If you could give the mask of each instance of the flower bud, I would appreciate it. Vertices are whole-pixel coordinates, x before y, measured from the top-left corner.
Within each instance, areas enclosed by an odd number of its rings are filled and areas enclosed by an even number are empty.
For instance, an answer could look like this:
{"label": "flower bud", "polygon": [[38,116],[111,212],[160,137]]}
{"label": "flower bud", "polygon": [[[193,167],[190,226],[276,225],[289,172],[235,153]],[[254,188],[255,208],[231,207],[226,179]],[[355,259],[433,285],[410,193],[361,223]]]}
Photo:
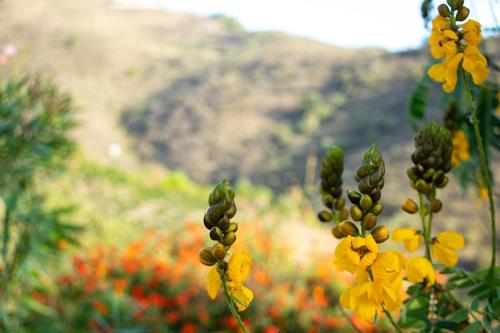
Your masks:
{"label": "flower bud", "polygon": [[224,259],[226,255],[226,249],[224,245],[220,243],[216,243],[212,248],[212,253],[215,258],[220,261]]}
{"label": "flower bud", "polygon": [[347,195],[351,203],[356,204],[358,204],[362,196],[362,194],[356,191],[348,191],[348,193]]}
{"label": "flower bud", "polygon": [[229,219],[233,217],[236,213],[237,212],[237,208],[235,203],[233,199],[231,202],[231,206],[225,213],[225,214]]}
{"label": "flower bud", "polygon": [[210,248],[208,248],[204,247],[206,248],[202,248],[199,253],[199,259],[201,263],[207,266],[211,266],[214,265],[217,261],[217,259],[213,256],[211,251]]}
{"label": "flower bud", "polygon": [[385,241],[389,238],[389,231],[386,226],[382,225],[377,227],[371,232],[371,234],[376,243],[381,243]]}
{"label": "flower bud", "polygon": [[324,205],[329,208],[332,209],[335,203],[335,199],[332,195],[328,194],[325,194],[322,199]]}
{"label": "flower bud", "polygon": [[377,217],[373,213],[369,213],[364,216],[362,221],[362,225],[366,230],[370,230],[374,228],[376,225],[377,221]]}
{"label": "flower bud", "polygon": [[204,225],[208,230],[212,229],[214,226],[208,219],[206,214],[205,214],[203,219]]}
{"label": "flower bud", "polygon": [[432,179],[433,176],[435,172],[436,171],[432,168],[428,168],[430,169],[427,169],[424,173],[422,177],[426,180],[428,180]]}
{"label": "flower bud", "polygon": [[383,205],[380,203],[376,203],[372,208],[370,211],[372,213],[376,215],[376,216],[380,215],[383,210]]}
{"label": "flower bud", "polygon": [[340,239],[344,237],[345,237],[345,236],[340,229],[339,226],[335,225],[332,229],[332,233],[335,238]]}
{"label": "flower bud", "polygon": [[430,189],[428,185],[425,181],[426,180],[421,179],[417,181],[415,185],[416,188],[419,193],[423,193],[425,194],[429,192],[430,190]]}
{"label": "flower bud", "polygon": [[227,231],[230,225],[230,221],[228,217],[226,216],[224,216],[217,222],[217,226],[223,231]]}
{"label": "flower bud", "polygon": [[434,213],[438,213],[442,208],[443,204],[441,200],[437,199],[436,199],[432,201],[431,206],[431,211]]}
{"label": "flower bud", "polygon": [[418,175],[416,175],[412,167],[411,167],[407,169],[407,174],[408,178],[415,182],[419,179]]}
{"label": "flower bud", "polygon": [[464,4],[464,0],[454,0],[454,5],[451,7],[455,10],[460,10],[462,9]]}
{"label": "flower bud", "polygon": [[221,239],[223,233],[221,229],[218,227],[213,227],[210,232],[210,238],[215,241],[217,241]]}
{"label": "flower bud", "polygon": [[454,7],[454,5],[455,1],[453,0],[447,0],[448,5],[452,8]]}
{"label": "flower bud", "polygon": [[343,221],[339,226],[339,228],[342,234],[347,235],[355,236],[359,235],[359,231],[357,227],[352,222],[348,221]]}
{"label": "flower bud", "polygon": [[442,4],[438,6],[438,11],[440,15],[441,16],[447,18],[451,16],[451,13],[449,8],[446,4]]}
{"label": "flower bud", "polygon": [[331,221],[333,217],[331,212],[324,210],[322,210],[322,211],[318,213],[318,219],[322,222],[327,222]]}
{"label": "flower bud", "polygon": [[364,211],[369,210],[372,206],[373,202],[372,201],[372,197],[371,199],[370,195],[364,194],[366,195],[363,195],[360,201],[360,205],[361,207]]}
{"label": "flower bud", "polygon": [[230,231],[228,232],[226,232],[222,238],[221,242],[225,245],[227,246],[231,246],[236,240],[236,235],[234,232]]}
{"label": "flower bud", "polygon": [[363,213],[361,209],[358,206],[354,205],[353,205],[350,210],[350,214],[351,216],[354,221],[359,221],[362,219]]}
{"label": "flower bud", "polygon": [[340,197],[336,203],[335,206],[336,210],[339,211],[343,209],[345,205],[346,201],[347,200],[343,197]]}
{"label": "flower bud", "polygon": [[349,211],[346,209],[342,209],[342,210],[338,212],[338,216],[340,221],[342,221],[346,220],[349,216]]}
{"label": "flower bud", "polygon": [[449,180],[447,176],[445,176],[441,179],[443,180],[435,185],[439,188],[443,188],[447,185],[448,181]]}
{"label": "flower bud", "polygon": [[406,201],[402,204],[401,208],[406,212],[410,214],[414,214],[418,211],[418,207],[417,204],[411,199],[409,198],[405,200]]}
{"label": "flower bud", "polygon": [[465,7],[462,7],[458,12],[456,16],[456,20],[459,21],[465,21],[469,15],[470,11],[469,8]]}
{"label": "flower bud", "polygon": [[229,227],[228,231],[236,232],[238,229],[238,224],[235,222],[231,222]]}

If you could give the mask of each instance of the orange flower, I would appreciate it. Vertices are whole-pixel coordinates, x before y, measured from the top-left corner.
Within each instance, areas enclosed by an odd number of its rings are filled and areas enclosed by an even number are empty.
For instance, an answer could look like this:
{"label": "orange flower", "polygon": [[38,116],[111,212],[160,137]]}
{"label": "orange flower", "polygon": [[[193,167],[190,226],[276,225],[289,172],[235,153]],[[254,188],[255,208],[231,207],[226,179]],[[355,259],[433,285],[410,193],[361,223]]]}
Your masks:
{"label": "orange flower", "polygon": [[109,313],[109,309],[107,305],[98,300],[94,300],[92,303],[93,308],[98,312],[103,315],[105,315]]}
{"label": "orange flower", "polygon": [[122,279],[117,279],[113,280],[114,292],[118,294],[122,294],[128,285],[128,280],[125,278],[120,278]]}

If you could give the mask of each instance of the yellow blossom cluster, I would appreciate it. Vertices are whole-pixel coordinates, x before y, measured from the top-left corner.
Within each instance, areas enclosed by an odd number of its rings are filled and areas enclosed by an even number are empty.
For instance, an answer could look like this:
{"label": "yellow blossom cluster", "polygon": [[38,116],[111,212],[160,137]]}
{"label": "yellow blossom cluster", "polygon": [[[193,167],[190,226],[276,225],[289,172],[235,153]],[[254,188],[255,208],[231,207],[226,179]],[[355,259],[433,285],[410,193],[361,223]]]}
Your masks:
{"label": "yellow blossom cluster", "polygon": [[457,83],[457,72],[460,66],[471,75],[474,83],[478,85],[484,82],[489,75],[489,71],[486,59],[479,49],[479,45],[481,41],[481,25],[476,21],[471,19],[463,24],[457,24],[458,17],[453,16],[449,11],[447,16],[438,15],[432,22],[432,33],[429,40],[430,52],[435,59],[439,59],[444,58],[444,62],[431,66],[428,71],[429,76],[434,80],[441,83],[444,91],[449,93],[454,90]]}
{"label": "yellow blossom cluster", "polygon": [[374,320],[379,312],[383,309],[390,311],[398,311],[402,305],[402,294],[403,270],[405,266],[406,260],[402,254],[396,251],[384,252],[379,252],[376,242],[370,234],[366,237],[356,236],[358,237],[348,236],[339,243],[335,251],[334,263],[337,269],[349,271],[355,275],[355,281],[353,285],[347,289],[341,294],[340,301],[343,307],[355,310],[359,316],[369,321]]}

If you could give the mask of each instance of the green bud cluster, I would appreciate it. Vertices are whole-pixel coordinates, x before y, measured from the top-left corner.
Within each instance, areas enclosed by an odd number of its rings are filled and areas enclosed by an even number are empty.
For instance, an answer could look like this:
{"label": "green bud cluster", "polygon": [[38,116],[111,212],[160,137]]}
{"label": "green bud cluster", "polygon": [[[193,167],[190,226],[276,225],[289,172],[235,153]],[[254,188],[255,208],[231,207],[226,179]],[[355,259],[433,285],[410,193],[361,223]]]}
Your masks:
{"label": "green bud cluster", "polygon": [[381,243],[389,238],[389,234],[388,229],[384,226],[376,227],[377,223],[377,216],[383,211],[383,206],[380,202],[381,196],[381,191],[384,185],[385,163],[376,145],[372,145],[364,155],[361,166],[358,169],[354,177],[358,185],[358,191],[348,191],[347,196],[352,205],[349,212],[351,219],[355,222],[360,222],[361,226],[361,231],[352,221],[343,221],[339,226],[339,232],[335,237],[340,238],[349,235],[354,236],[365,235],[365,231],[373,230],[372,235],[377,242]]}
{"label": "green bud cluster", "polygon": [[[327,151],[321,165],[320,176],[321,181],[320,192],[322,196],[322,201],[326,208],[318,213],[318,219],[322,222],[326,223],[334,220],[337,225],[333,227],[338,229],[338,223],[348,218],[348,211],[344,208],[346,201],[342,194],[342,176],[344,165],[344,157],[342,149],[339,146],[335,145]],[[331,230],[335,235],[338,230]]]}
{"label": "green bud cluster", "polygon": [[414,166],[407,169],[407,174],[410,180],[410,186],[419,192],[428,195],[433,191],[435,187],[442,188],[446,186],[448,182],[448,178],[445,174],[451,170],[451,157],[453,149],[452,138],[450,132],[445,128],[439,125],[435,122],[431,122],[422,128],[415,138],[415,151],[411,156]]}
{"label": "green bud cluster", "polygon": [[231,246],[236,240],[236,232],[238,229],[238,224],[231,221],[237,210],[234,200],[235,194],[228,180],[223,180],[217,184],[211,192],[208,200],[209,208],[204,216],[203,221],[204,225],[209,231],[210,238],[218,243],[210,247],[206,247],[201,250],[199,254],[200,261],[207,266],[211,266],[224,259]]}
{"label": "green bud cluster", "polygon": [[[453,17],[458,21],[465,21],[469,15],[470,9],[464,6],[464,0],[447,0],[447,4],[442,4],[438,6],[438,11],[440,16],[447,18]],[[456,14],[453,13],[456,12]]]}

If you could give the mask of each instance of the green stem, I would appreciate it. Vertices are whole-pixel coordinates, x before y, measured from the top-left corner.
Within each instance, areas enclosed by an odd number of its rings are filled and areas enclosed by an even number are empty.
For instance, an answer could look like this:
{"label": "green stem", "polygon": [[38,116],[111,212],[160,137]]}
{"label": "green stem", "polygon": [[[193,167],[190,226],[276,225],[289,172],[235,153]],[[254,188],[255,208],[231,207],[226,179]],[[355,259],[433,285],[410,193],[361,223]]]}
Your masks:
{"label": "green stem", "polygon": [[428,231],[425,214],[425,203],[423,194],[419,193],[419,214],[421,218],[422,228],[422,234],[424,239],[425,249],[425,255],[428,260],[432,263],[431,255],[430,250],[430,231]]}
{"label": "green stem", "polygon": [[239,326],[243,332],[247,333],[249,332],[246,327],[238,313],[235,307],[233,300],[230,295],[229,292],[224,275],[224,273],[220,273],[221,279],[221,281],[223,288],[225,298],[232,315],[236,320]]}
{"label": "green stem", "polygon": [[393,318],[391,313],[382,305],[382,308],[387,317],[394,328],[396,332],[401,333],[402,333],[402,331],[400,327],[398,325]]}
{"label": "green stem", "polygon": [[490,181],[490,176],[485,152],[479,126],[479,120],[478,120],[471,91],[466,78],[466,73],[462,70],[464,87],[466,92],[468,106],[472,115],[474,132],[475,139],[480,159],[480,166],[482,177],[487,189],[489,202],[489,208],[491,220],[491,236],[492,250],[489,277],[491,283],[494,279],[495,275],[496,255],[496,224],[495,215],[496,215],[491,182]]}
{"label": "green stem", "polygon": [[10,221],[12,209],[11,210],[11,206],[8,201],[7,203],[6,201],[6,208],[4,217],[3,222],[3,235],[2,250],[2,254],[3,262],[6,263],[7,261],[8,248],[8,244],[10,239]]}

